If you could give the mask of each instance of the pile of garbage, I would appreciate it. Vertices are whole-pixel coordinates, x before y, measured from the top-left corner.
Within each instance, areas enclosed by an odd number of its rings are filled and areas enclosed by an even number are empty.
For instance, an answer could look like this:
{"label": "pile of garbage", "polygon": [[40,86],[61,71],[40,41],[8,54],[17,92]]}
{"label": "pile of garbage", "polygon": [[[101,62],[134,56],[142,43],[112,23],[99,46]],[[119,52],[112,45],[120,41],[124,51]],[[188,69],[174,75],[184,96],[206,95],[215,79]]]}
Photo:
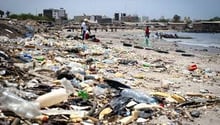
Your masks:
{"label": "pile of garbage", "polygon": [[6,36],[7,38],[14,39],[21,37],[24,38],[29,37],[33,37],[34,33],[39,31],[43,31],[47,28],[44,25],[40,24],[36,21],[30,20],[23,21],[17,20],[0,20],[0,36]]}
{"label": "pile of garbage", "polygon": [[[180,72],[172,62],[159,59],[147,62],[141,57],[133,56],[134,53],[125,49],[109,47],[107,44],[96,44],[79,41],[66,38],[58,38],[56,33],[49,36],[45,34],[37,35],[35,34],[33,38],[19,39],[1,39],[0,54],[0,107],[1,113],[0,124],[32,124],[39,125],[43,124],[48,125],[53,124],[81,124],[85,125],[100,124],[141,124],[156,123],[155,120],[165,117],[164,124],[180,124],[184,119],[192,122],[202,114],[203,110],[198,107],[209,106],[215,106],[220,102],[218,97],[205,90],[198,93],[185,93],[179,94],[166,91],[171,83],[170,81],[163,81],[160,89],[151,90],[147,92],[139,87],[150,79],[145,78],[144,72],[155,72],[171,74],[174,72]],[[193,66],[195,68],[179,73],[183,76],[194,81],[209,79],[215,80],[215,76],[219,76],[219,73],[208,70],[197,69],[197,67]],[[140,69],[140,72],[132,72],[132,69]]]}
{"label": "pile of garbage", "polygon": [[16,28],[7,24],[8,23],[0,23],[0,28],[1,28],[0,32],[0,36],[6,36],[10,38],[22,37],[23,32],[21,32],[23,31],[18,28]]}

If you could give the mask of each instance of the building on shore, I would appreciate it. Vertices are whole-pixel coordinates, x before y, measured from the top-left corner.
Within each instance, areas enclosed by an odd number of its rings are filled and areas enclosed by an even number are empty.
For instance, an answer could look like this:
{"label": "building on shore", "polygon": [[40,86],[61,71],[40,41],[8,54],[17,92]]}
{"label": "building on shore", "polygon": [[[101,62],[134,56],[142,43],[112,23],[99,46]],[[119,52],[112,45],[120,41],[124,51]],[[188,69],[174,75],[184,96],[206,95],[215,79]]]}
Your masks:
{"label": "building on shore", "polygon": [[105,18],[101,17],[103,18],[97,20],[99,24],[104,25],[112,25],[113,21],[112,22],[112,18],[104,17]]}
{"label": "building on shore", "polygon": [[220,32],[220,21],[202,21],[200,22],[195,22],[192,24],[193,30],[193,32]]}
{"label": "building on shore", "polygon": [[90,20],[94,22],[98,22],[98,20],[102,19],[102,16],[100,15],[92,15],[90,18]]}
{"label": "building on shore", "polygon": [[104,17],[100,15],[85,15],[87,16],[83,15],[85,16],[74,16],[74,21],[77,22],[81,22],[85,19],[88,19],[90,23],[91,22],[107,25],[110,24],[112,24],[112,18]]}
{"label": "building on shore", "polygon": [[114,16],[114,21],[120,21],[120,14],[119,13],[115,13]]}
{"label": "building on shore", "polygon": [[187,23],[183,22],[168,22],[167,25],[168,29],[171,30],[177,30],[182,31],[186,29],[187,27]]}
{"label": "building on shore", "polygon": [[140,22],[140,20],[138,16],[136,15],[133,16],[129,15],[127,16],[125,16],[121,17],[121,21],[128,22]]}
{"label": "building on shore", "polygon": [[142,22],[149,22],[149,17],[145,16],[142,16],[141,21]]}
{"label": "building on shore", "polygon": [[168,30],[167,23],[159,22],[146,22],[144,26],[149,26],[152,28],[150,29],[157,30]]}
{"label": "building on shore", "polygon": [[74,16],[74,21],[77,22],[81,22],[85,19],[91,20],[90,19],[91,16],[87,15],[81,15],[83,16],[80,15],[78,16]]}
{"label": "building on shore", "polygon": [[65,10],[66,9],[61,8],[59,9],[45,9],[43,10],[43,14],[46,18],[47,17],[51,19],[54,19],[56,23],[60,23],[59,24],[66,20],[67,20],[67,14]]}

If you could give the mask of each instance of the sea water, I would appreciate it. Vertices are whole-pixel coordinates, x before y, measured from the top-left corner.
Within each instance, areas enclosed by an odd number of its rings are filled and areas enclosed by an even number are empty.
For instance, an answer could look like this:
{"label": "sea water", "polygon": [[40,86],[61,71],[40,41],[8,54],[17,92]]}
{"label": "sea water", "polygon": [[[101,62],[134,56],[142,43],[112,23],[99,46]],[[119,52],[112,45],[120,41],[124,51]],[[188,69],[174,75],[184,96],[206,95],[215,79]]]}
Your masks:
{"label": "sea water", "polygon": [[192,39],[164,39],[167,41],[178,42],[179,44],[192,45],[200,46],[205,47],[215,47],[220,48],[220,33],[194,33],[178,32],[173,32],[170,34],[174,34],[174,33],[181,37],[192,37]]}
{"label": "sea water", "polygon": [[[220,33],[194,33],[184,32],[170,31],[166,31],[161,33],[172,34],[176,34],[181,37],[192,37],[192,39],[176,39],[162,38],[166,41],[174,42],[178,42],[178,44],[190,45],[194,46],[193,45],[197,46],[208,47],[220,48]],[[136,32],[128,33],[124,35],[122,35],[122,38],[127,39],[131,39],[133,41],[138,41],[139,44],[143,46],[147,47],[146,42],[145,35],[143,31],[141,31]],[[155,35],[156,31],[152,31],[150,34],[150,38],[149,41],[151,44],[151,46],[153,46],[153,42],[156,41],[157,37]]]}

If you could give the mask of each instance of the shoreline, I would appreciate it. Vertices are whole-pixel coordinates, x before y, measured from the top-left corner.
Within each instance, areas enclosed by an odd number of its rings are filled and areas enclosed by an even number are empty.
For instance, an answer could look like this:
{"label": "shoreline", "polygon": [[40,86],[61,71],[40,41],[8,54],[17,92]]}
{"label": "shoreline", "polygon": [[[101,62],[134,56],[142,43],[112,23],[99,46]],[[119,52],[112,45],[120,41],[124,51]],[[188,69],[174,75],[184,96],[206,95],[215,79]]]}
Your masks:
{"label": "shoreline", "polygon": [[[219,55],[220,53],[220,48],[218,47],[214,47],[212,46],[206,47],[199,45],[193,45],[185,44],[181,42],[176,41],[176,42],[171,41],[167,41],[163,39],[158,39],[160,40],[156,40],[154,43],[159,46],[161,45],[159,44],[162,44],[166,46],[165,44],[170,45],[177,49],[182,49],[186,51],[190,51],[194,53],[194,52],[197,53],[204,54],[215,55]],[[171,51],[173,49],[172,47]],[[165,47],[164,48],[165,50]]]}
{"label": "shoreline", "polygon": [[[159,45],[161,44],[165,46],[168,46],[168,49],[170,45],[171,47],[173,43],[174,46],[171,48],[175,47],[173,48],[182,49],[180,48],[185,49],[188,51],[192,51],[197,53],[198,52],[203,52],[207,54],[215,54],[219,55],[220,53],[220,48],[216,46],[207,46],[197,45],[187,44],[181,41],[181,39],[178,39],[174,41],[170,41],[163,38],[161,39],[157,39],[153,37],[151,37],[150,40],[152,43],[157,45],[161,48],[163,46]],[[157,32],[164,32],[166,33],[175,32],[179,33],[177,31],[173,30],[162,30]],[[141,30],[136,30],[138,31],[136,32],[140,34],[144,32]],[[156,31],[151,32],[154,34],[155,32]],[[144,37],[143,35],[142,40]],[[155,45],[153,46],[157,47]],[[165,49],[164,46],[163,48]],[[160,44],[157,44],[158,43]]]}
{"label": "shoreline", "polygon": [[[198,45],[193,45],[185,44],[180,41],[179,43],[178,40],[174,42],[175,41],[168,41],[164,39],[158,39],[151,37],[150,40],[151,41],[153,46],[156,47],[163,48],[165,51],[168,47],[168,51],[169,49],[173,50],[173,48],[182,49],[186,49],[188,51],[192,51],[198,53],[202,52],[206,54],[214,54],[219,55],[220,53],[220,48],[218,47],[212,46],[206,47]],[[119,30],[116,32],[107,32],[114,35],[115,33],[121,34],[122,37],[114,37],[117,39],[121,39],[123,41],[130,43],[134,43],[136,45],[138,44],[142,46],[145,46],[144,41],[144,31],[142,30]],[[102,37],[103,32],[97,32],[97,37]],[[172,30],[167,30],[164,32],[169,32]],[[153,35],[155,32],[156,31],[153,31]],[[124,33],[122,32],[128,32],[126,33],[122,34]],[[169,46],[172,46],[171,49]],[[98,35],[102,34],[101,35],[101,36]],[[167,47],[162,47],[165,46]]]}

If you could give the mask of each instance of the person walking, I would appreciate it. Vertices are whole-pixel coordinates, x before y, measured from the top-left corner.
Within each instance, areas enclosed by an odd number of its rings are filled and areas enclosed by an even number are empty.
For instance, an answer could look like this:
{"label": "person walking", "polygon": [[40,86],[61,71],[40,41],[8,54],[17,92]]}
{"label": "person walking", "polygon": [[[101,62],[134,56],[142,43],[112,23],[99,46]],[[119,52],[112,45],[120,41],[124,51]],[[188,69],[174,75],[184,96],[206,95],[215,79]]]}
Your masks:
{"label": "person walking", "polygon": [[149,38],[150,34],[149,26],[147,26],[145,30],[145,37]]}
{"label": "person walking", "polygon": [[151,45],[149,45],[149,41],[150,33],[149,26],[147,26],[145,30],[145,42],[148,47]]}

